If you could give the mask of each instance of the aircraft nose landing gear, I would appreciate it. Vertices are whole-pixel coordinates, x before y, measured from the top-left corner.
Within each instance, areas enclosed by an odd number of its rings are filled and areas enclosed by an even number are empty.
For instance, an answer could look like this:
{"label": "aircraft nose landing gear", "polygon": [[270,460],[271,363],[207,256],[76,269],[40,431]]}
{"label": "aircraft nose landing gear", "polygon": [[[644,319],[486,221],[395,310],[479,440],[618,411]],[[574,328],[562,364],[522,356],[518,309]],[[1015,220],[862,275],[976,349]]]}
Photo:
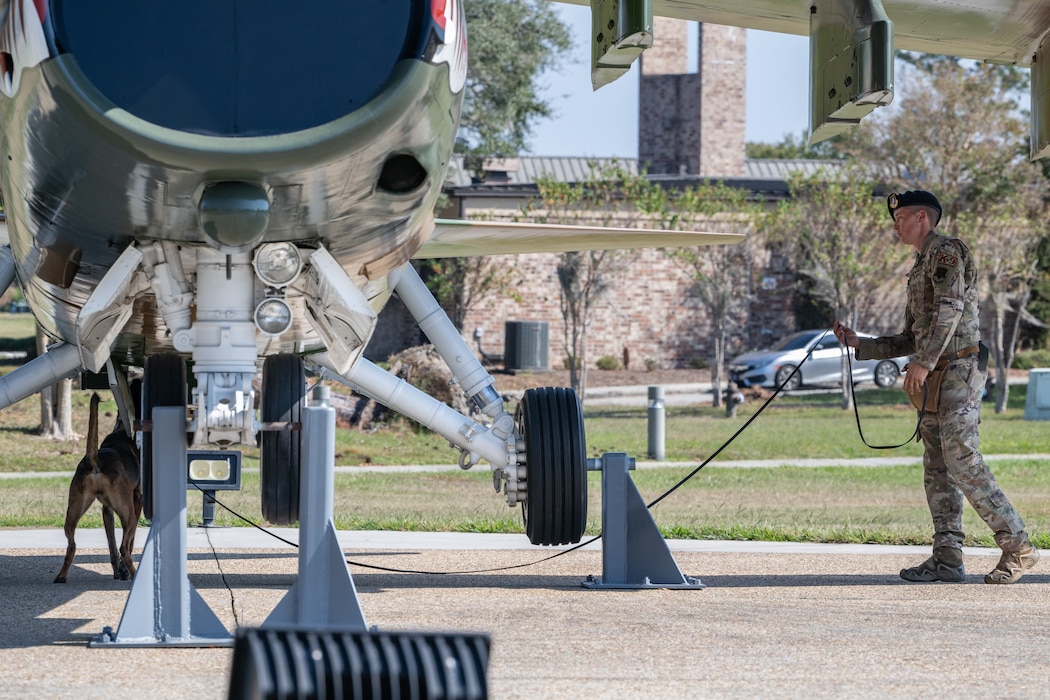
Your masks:
{"label": "aircraft nose landing gear", "polygon": [[585,529],[587,512],[586,447],[581,404],[573,389],[547,387],[527,390],[518,406],[515,421],[525,445],[526,483],[527,500],[522,507],[527,536],[533,544],[542,545],[574,544],[581,540]]}

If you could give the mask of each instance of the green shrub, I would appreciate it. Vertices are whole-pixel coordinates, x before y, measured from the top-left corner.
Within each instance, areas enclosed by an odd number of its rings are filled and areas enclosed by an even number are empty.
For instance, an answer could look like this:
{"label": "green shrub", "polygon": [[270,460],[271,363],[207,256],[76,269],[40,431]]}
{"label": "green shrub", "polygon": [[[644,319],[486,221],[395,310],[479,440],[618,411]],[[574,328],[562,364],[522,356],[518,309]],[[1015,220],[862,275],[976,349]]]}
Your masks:
{"label": "green shrub", "polygon": [[[563,368],[567,370],[571,369],[571,363],[572,361],[570,357],[564,357],[563,360]],[[582,369],[582,361],[577,356],[576,361],[576,369],[578,370]]]}
{"label": "green shrub", "polygon": [[1022,351],[1017,353],[1012,364],[1012,369],[1026,370],[1050,367],[1050,350],[1043,349],[1038,350]]}
{"label": "green shrub", "polygon": [[596,367],[601,370],[617,370],[621,368],[621,361],[612,355],[606,355],[599,358],[596,362]]}
{"label": "green shrub", "polygon": [[659,368],[659,362],[654,359],[650,358],[645,358],[644,363],[646,370],[650,372],[654,371]]}
{"label": "green shrub", "polygon": [[708,366],[706,359],[702,357],[693,357],[689,362],[690,367],[697,369],[706,369]]}

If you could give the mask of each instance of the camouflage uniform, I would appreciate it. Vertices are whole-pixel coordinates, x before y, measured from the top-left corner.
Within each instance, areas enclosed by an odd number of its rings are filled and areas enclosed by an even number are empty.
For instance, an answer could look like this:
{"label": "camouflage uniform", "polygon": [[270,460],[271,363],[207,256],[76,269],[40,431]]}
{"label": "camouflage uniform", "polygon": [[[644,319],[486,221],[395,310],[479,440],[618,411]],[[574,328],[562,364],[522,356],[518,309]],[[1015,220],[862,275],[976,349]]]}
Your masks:
{"label": "camouflage uniform", "polygon": [[[1029,545],[1023,521],[999,487],[978,449],[980,400],[985,386],[987,372],[980,369],[977,353],[951,360],[946,367],[937,411],[924,413],[919,430],[924,443],[925,488],[935,530],[933,547],[962,548],[962,512],[964,495],[994,533],[995,541],[1005,552]],[[955,358],[957,353],[979,343],[977,272],[970,250],[960,240],[931,233],[923,242],[908,278],[908,299],[903,333],[871,339],[860,338],[856,359],[880,359],[914,354],[913,362],[932,370],[942,357]]]}

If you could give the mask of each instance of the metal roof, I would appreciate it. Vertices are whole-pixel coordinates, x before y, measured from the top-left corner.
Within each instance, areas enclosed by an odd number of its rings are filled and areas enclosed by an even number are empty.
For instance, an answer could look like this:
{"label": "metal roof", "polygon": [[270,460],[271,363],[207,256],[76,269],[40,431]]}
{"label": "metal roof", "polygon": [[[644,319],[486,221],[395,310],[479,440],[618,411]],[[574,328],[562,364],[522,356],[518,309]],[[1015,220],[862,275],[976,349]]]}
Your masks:
{"label": "metal roof", "polygon": [[[493,160],[486,163],[486,174],[483,181],[476,181],[464,170],[461,158],[456,158],[448,171],[447,186],[451,188],[499,187],[512,188],[532,185],[540,178],[552,178],[556,181],[573,183],[591,179],[595,171],[602,171],[612,167],[620,167],[630,175],[639,174],[638,159],[613,158],[520,156],[516,158]],[[842,166],[837,161],[796,159],[745,159],[745,173],[739,175],[702,177],[695,175],[651,176],[655,179],[675,181],[719,180],[739,184],[749,182],[784,183],[792,173],[801,171],[805,176],[813,176],[822,170],[836,170]]]}

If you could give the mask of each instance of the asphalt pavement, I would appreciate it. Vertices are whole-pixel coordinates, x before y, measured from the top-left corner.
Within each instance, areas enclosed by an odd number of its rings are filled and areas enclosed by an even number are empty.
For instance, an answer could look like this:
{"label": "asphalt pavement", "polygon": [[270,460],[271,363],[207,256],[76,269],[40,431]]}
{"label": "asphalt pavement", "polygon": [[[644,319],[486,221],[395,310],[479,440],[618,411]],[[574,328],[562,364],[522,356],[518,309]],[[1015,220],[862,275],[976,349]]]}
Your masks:
{"label": "asphalt pavement", "polygon": [[[523,535],[339,531],[338,535],[367,625],[389,630],[478,632],[492,636],[488,689],[492,699],[753,698],[757,697],[898,698],[951,695],[960,696],[1050,697],[1050,673],[1041,654],[1050,646],[1050,629],[1042,619],[1050,580],[1050,554],[1015,586],[986,586],[982,577],[997,561],[998,550],[968,547],[964,553],[968,575],[962,584],[911,584],[899,579],[898,569],[916,564],[929,554],[926,547],[762,542],[670,540],[666,548],[681,573],[702,583],[704,588],[593,589],[583,585],[619,560],[598,540],[576,550],[533,547]],[[0,529],[0,668],[5,669],[0,698],[80,698],[102,694],[115,697],[222,698],[227,696],[232,655],[230,648],[89,648],[88,641],[121,621],[131,584],[112,579],[102,531],[79,530],[77,556],[67,584],[52,584],[66,547],[63,532],[55,529]],[[298,556],[294,547],[254,528],[187,528],[187,579],[227,630],[262,625],[297,580]],[[789,463],[818,466],[843,460],[780,460],[718,463],[719,467],[760,468]],[[645,403],[648,387],[619,389],[616,398]],[[702,384],[664,393],[668,402],[703,393]],[[627,559],[633,563],[658,544],[651,542],[629,548]],[[284,527],[274,534],[295,543],[299,532]],[[137,559],[148,530],[140,528],[135,549]],[[638,468],[657,468],[668,463],[642,462]],[[885,457],[856,462],[876,467]],[[415,469],[449,469],[446,465],[421,465]]]}
{"label": "asphalt pavement", "polygon": [[[896,573],[926,556],[925,548],[781,543],[669,541],[669,549],[683,574],[700,579],[705,589],[590,590],[582,584],[604,570],[600,543],[548,559],[565,548],[535,548],[519,535],[463,535],[432,533],[339,532],[367,624],[386,630],[453,631],[490,634],[493,643],[488,675],[490,698],[753,698],[757,697],[880,698],[938,696],[1035,698],[1050,695],[1050,675],[1042,655],[1050,640],[1042,613],[1050,581],[1045,562],[1014,586],[985,586],[980,576],[997,561],[993,550],[967,549],[964,558],[970,574],[963,584],[907,584]],[[101,532],[84,530],[68,584],[51,584],[65,548],[60,531],[0,530],[0,664],[5,671],[0,698],[82,698],[88,696],[222,699],[227,693],[232,652],[229,648],[88,648],[89,639],[120,622],[130,583],[112,580]],[[297,556],[292,548],[246,528],[189,528],[188,579],[227,630],[262,624],[296,580]],[[364,568],[363,564],[402,569],[402,573]],[[294,530],[279,533],[295,541]]]}

